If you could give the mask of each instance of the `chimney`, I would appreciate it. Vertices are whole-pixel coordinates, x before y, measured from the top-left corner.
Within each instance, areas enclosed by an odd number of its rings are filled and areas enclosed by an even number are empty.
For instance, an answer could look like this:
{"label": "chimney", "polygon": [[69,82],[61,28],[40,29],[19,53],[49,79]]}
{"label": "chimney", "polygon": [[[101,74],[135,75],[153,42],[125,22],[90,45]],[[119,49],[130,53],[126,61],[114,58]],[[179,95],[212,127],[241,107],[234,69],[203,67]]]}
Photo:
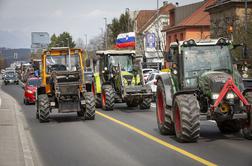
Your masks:
{"label": "chimney", "polygon": [[163,1],[163,6],[164,6],[168,5],[168,1]]}

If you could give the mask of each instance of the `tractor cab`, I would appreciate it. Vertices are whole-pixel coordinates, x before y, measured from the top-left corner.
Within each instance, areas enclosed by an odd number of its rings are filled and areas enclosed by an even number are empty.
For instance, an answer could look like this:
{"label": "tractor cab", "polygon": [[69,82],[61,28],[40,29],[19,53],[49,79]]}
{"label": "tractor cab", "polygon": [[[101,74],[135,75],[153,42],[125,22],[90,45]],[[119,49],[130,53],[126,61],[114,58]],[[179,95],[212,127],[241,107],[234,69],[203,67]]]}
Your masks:
{"label": "tractor cab", "polygon": [[177,43],[172,43],[171,46],[172,59],[173,61],[172,74],[180,80],[176,80],[183,83],[177,87],[180,89],[186,89],[197,88],[199,83],[199,77],[207,75],[210,73],[225,73],[224,75],[228,76],[233,74],[233,70],[230,51],[229,46],[230,45],[229,41],[224,39],[225,38],[220,38],[220,39],[200,41],[197,42],[192,39],[190,40]]}

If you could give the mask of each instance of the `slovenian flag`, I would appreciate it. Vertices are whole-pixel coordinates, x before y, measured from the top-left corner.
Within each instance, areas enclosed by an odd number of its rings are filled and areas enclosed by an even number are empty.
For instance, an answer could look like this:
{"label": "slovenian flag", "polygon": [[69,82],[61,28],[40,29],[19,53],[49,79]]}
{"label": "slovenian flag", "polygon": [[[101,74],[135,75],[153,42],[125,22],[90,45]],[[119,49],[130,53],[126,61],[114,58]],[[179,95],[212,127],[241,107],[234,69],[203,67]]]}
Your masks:
{"label": "slovenian flag", "polygon": [[116,45],[118,48],[124,48],[131,47],[135,47],[135,32],[131,32],[127,33],[124,33],[120,34],[117,36]]}

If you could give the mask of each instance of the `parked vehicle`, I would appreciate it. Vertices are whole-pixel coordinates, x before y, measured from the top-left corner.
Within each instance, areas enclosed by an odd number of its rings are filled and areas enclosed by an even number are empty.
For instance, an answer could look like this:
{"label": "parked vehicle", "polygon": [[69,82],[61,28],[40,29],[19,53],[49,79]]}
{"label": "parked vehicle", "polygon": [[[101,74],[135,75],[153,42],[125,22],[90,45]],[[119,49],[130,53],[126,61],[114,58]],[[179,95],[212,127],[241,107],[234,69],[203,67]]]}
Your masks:
{"label": "parked vehicle", "polygon": [[31,104],[35,103],[36,100],[36,96],[37,86],[38,88],[41,84],[41,79],[42,78],[32,77],[28,79],[23,88],[24,88],[24,100],[23,100],[25,105],[30,104],[28,103],[33,103]]}
{"label": "parked vehicle", "polygon": [[5,74],[4,79],[4,83],[5,85],[10,84],[19,84],[19,81],[17,75],[15,71],[6,71]]}
{"label": "parked vehicle", "polygon": [[151,88],[153,95],[153,99],[155,102],[156,95],[157,81],[157,79],[158,75],[166,73],[167,74],[166,72],[160,72],[154,71],[153,73],[152,71],[148,78],[146,84],[147,86],[148,84]]}
{"label": "parked vehicle", "polygon": [[144,81],[146,83],[148,78],[150,74],[150,73],[154,72],[158,72],[158,70],[156,69],[148,68],[144,68],[146,69],[142,69],[143,73]]}
{"label": "parked vehicle", "polygon": [[178,141],[183,142],[196,142],[200,135],[200,119],[211,120],[215,120],[221,133],[233,133],[241,130],[245,138],[252,139],[252,114],[251,110],[252,96],[252,91],[248,89],[244,89],[244,84],[238,71],[232,66],[230,50],[231,43],[227,40],[223,38],[219,39],[203,40],[197,42],[193,40],[172,43],[170,49],[172,49],[172,60],[174,64],[170,73],[159,75],[157,79],[157,90],[156,111],[158,127],[161,134],[175,134]]}

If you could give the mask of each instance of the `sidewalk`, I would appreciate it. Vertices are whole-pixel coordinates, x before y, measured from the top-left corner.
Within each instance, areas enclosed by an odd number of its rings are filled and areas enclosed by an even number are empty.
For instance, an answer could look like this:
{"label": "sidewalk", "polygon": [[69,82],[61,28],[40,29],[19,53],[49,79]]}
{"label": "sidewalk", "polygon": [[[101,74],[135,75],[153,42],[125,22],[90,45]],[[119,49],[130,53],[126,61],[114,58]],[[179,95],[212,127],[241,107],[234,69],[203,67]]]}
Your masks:
{"label": "sidewalk", "polygon": [[30,149],[29,150],[29,145],[25,133],[23,123],[19,115],[20,114],[18,111],[16,101],[10,96],[4,92],[0,89],[0,165],[3,166],[32,166],[34,165]]}

